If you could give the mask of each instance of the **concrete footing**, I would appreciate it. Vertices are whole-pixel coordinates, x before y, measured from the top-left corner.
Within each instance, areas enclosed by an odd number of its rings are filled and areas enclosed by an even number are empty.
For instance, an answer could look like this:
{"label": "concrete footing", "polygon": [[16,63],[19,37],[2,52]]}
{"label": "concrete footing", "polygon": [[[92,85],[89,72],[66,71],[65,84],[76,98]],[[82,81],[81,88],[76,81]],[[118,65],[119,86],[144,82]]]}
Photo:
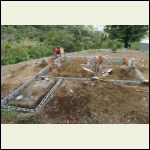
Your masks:
{"label": "concrete footing", "polygon": [[[44,75],[48,73],[50,69],[50,65],[49,65],[44,68],[37,74],[33,76],[29,79],[24,82],[15,89],[9,94],[7,95],[2,99],[1,100],[1,108],[6,109],[14,109],[18,111],[27,112],[33,112],[38,111],[43,108],[48,101],[53,97],[53,92],[62,84],[64,80],[85,80],[92,81],[92,78],[84,78],[66,77],[54,77],[58,80],[56,83],[52,88],[45,96],[41,101],[39,105],[34,109],[23,108],[11,106],[8,105],[9,101],[11,100],[20,94],[23,90],[27,88],[30,84],[36,77]],[[121,85],[136,86],[145,85],[149,85],[149,82],[140,71],[140,70],[136,68],[132,69],[131,67],[127,66],[125,67],[127,71],[134,74],[137,78],[137,80],[136,81],[128,80],[122,80],[104,79],[99,79],[101,80],[110,82],[114,84]],[[103,56],[102,59],[104,63],[106,62],[110,62],[116,64],[120,64],[120,65],[124,64],[124,58],[122,57],[117,57]],[[95,62],[95,57],[91,56],[92,57],[78,57],[88,61],[91,60],[89,61]],[[61,60],[59,56],[58,58],[54,60],[54,63],[59,66],[60,64],[61,66]],[[64,59],[65,61],[69,61],[77,57],[65,56]]]}

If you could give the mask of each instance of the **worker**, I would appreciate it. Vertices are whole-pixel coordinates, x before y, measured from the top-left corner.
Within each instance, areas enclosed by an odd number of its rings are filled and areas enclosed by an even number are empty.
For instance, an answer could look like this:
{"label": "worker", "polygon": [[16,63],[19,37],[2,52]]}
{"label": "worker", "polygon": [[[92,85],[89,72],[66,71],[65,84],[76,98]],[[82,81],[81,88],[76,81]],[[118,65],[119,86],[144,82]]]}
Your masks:
{"label": "worker", "polygon": [[59,50],[59,46],[58,46],[54,48],[54,52],[55,60],[57,58]]}

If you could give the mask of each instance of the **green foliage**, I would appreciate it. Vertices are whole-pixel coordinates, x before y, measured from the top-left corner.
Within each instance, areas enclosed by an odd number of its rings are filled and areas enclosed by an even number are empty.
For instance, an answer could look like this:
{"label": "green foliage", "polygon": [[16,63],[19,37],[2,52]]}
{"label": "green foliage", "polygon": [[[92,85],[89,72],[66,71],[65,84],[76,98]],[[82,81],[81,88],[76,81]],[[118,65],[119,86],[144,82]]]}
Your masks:
{"label": "green foliage", "polygon": [[[5,26],[1,26],[1,65],[11,64],[32,59],[53,55],[54,47],[58,45],[64,47],[66,53],[71,52],[91,49],[108,48],[122,48],[124,43],[131,44],[132,48],[137,48],[137,44],[133,44],[131,43],[136,43],[137,40],[145,35],[145,33],[147,30],[148,26],[106,26],[105,32],[95,30],[93,26],[87,25],[89,26],[79,25],[53,25],[49,26],[45,25],[44,26],[36,25],[7,25]],[[125,41],[128,36],[129,41]],[[108,34],[106,34],[109,33],[109,37]]]}
{"label": "green foliage", "polygon": [[12,110],[6,109],[1,109],[1,115],[2,115],[9,118],[14,117],[15,117],[17,113],[16,112],[15,110],[11,109]]}
{"label": "green foliage", "polygon": [[138,41],[146,35],[149,28],[147,27],[149,26],[143,25],[109,25],[105,27],[105,31],[108,33],[110,38],[112,39],[116,39],[124,43],[124,47],[126,48],[130,47],[130,43],[133,42]]}
{"label": "green foliage", "polygon": [[138,50],[139,50],[139,42],[135,42],[131,43],[131,49]]}
{"label": "green foliage", "polygon": [[6,42],[8,41],[2,43],[3,46],[2,47],[6,50],[2,50],[6,52],[3,52],[4,57],[1,58],[3,58],[1,63],[4,64],[12,64],[27,60],[29,60],[28,49],[28,48],[21,43],[11,42]]}

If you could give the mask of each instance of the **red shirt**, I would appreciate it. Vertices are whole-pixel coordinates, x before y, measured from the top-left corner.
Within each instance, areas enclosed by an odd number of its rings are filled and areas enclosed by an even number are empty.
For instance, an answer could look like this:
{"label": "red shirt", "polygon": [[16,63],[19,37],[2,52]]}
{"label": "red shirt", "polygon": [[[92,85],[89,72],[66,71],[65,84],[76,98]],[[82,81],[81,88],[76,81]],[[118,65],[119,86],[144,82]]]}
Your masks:
{"label": "red shirt", "polygon": [[56,48],[58,47],[54,48],[54,53],[56,53],[57,55],[58,51],[58,48]]}

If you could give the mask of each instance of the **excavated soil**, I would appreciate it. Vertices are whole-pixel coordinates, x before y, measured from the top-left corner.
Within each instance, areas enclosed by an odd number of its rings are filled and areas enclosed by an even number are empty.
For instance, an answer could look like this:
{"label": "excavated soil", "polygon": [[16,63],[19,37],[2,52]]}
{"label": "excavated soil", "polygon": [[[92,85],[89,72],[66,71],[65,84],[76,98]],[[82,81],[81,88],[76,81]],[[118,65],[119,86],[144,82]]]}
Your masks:
{"label": "excavated soil", "polygon": [[[61,67],[57,67],[53,69],[52,68],[49,74],[49,75],[54,77],[54,76],[71,77],[87,77],[82,67],[82,64],[86,64],[87,62],[84,60],[80,58],[77,58],[73,59],[73,60],[62,63]],[[119,65],[115,65],[109,64],[110,68],[114,69],[113,70],[109,75],[104,77],[101,72],[97,72],[95,75],[102,78],[108,79],[125,80],[137,80],[137,78],[132,74],[128,72]],[[93,66],[94,68],[94,63]]]}
{"label": "excavated soil", "polygon": [[100,72],[99,71],[96,75],[102,78],[110,79],[123,80],[137,80],[136,76],[130,73],[120,66],[118,65],[112,65],[109,67],[113,69],[112,73],[111,71],[108,76],[103,77],[102,73]]}
{"label": "excavated soil", "polygon": [[58,74],[59,76],[68,77],[84,77],[82,66],[82,64],[86,64],[86,61],[80,58],[76,58],[70,61],[64,62],[63,62],[61,67],[59,68],[58,69]]}
{"label": "excavated soil", "polygon": [[[52,101],[50,101],[38,115],[38,120],[35,120],[39,123],[75,123],[79,124],[86,123],[109,124],[111,123],[116,124],[120,123],[139,124],[149,124],[149,92],[144,92],[150,89],[147,87],[133,87],[119,86],[100,81],[64,81],[60,88],[55,91],[54,96]],[[16,88],[25,78],[30,76],[38,72],[43,68],[49,64],[41,59],[38,63],[34,64],[27,65],[23,65],[17,69],[10,66],[7,70],[7,75],[1,79],[1,93],[2,97],[11,92],[11,90]],[[56,76],[75,77],[84,77],[82,66],[81,64],[86,64],[87,62],[79,58],[70,61],[64,62],[61,67],[57,67],[51,70],[48,75],[52,78]],[[40,102],[46,93],[46,88],[42,96],[43,90],[39,89],[33,90],[33,88],[29,87],[29,91],[32,91],[32,95],[40,96],[37,101],[31,101],[31,98],[27,101],[14,102],[14,106],[22,107],[35,108]],[[124,80],[137,80],[134,76],[130,74],[123,69],[116,65],[117,67],[113,66],[113,72],[108,76],[103,78],[115,79]],[[134,58],[136,52],[137,57],[141,57],[146,60],[146,65],[148,61],[148,55],[142,52],[133,51],[132,56]],[[147,66],[145,67],[140,67],[141,72],[149,79],[149,67]],[[94,56],[102,52],[94,53],[94,55],[92,50],[91,54],[88,52],[82,54],[81,51],[78,55],[75,53],[71,55],[75,56],[85,56],[93,54]],[[116,53],[111,53],[112,55],[117,56],[123,56],[126,54],[119,51]],[[7,118],[3,117],[2,122],[11,122],[13,118]],[[35,115],[32,120],[27,121],[27,123],[33,122],[37,116]],[[136,89],[140,89],[140,92]],[[105,56],[107,53],[105,51]],[[100,77],[102,75],[99,73]],[[109,51],[108,55],[110,55]],[[110,66],[113,64],[109,64]],[[3,74],[5,75],[5,71]],[[25,118],[22,119],[25,120]]]}
{"label": "excavated soil", "polygon": [[[90,123],[107,124],[111,123],[115,124],[124,123],[134,123],[145,124],[149,122],[149,107],[148,103],[149,103],[148,93],[137,92],[136,89],[138,87],[126,87],[110,84],[105,82],[97,81],[81,81],[83,82],[77,81],[65,81],[62,85],[54,94],[53,100],[48,103],[41,114],[40,121],[42,123],[81,123]],[[144,89],[147,90],[149,89]]]}
{"label": "excavated soil", "polygon": [[37,67],[42,68],[46,67],[48,64],[45,60],[41,60],[43,61],[37,65]]}

